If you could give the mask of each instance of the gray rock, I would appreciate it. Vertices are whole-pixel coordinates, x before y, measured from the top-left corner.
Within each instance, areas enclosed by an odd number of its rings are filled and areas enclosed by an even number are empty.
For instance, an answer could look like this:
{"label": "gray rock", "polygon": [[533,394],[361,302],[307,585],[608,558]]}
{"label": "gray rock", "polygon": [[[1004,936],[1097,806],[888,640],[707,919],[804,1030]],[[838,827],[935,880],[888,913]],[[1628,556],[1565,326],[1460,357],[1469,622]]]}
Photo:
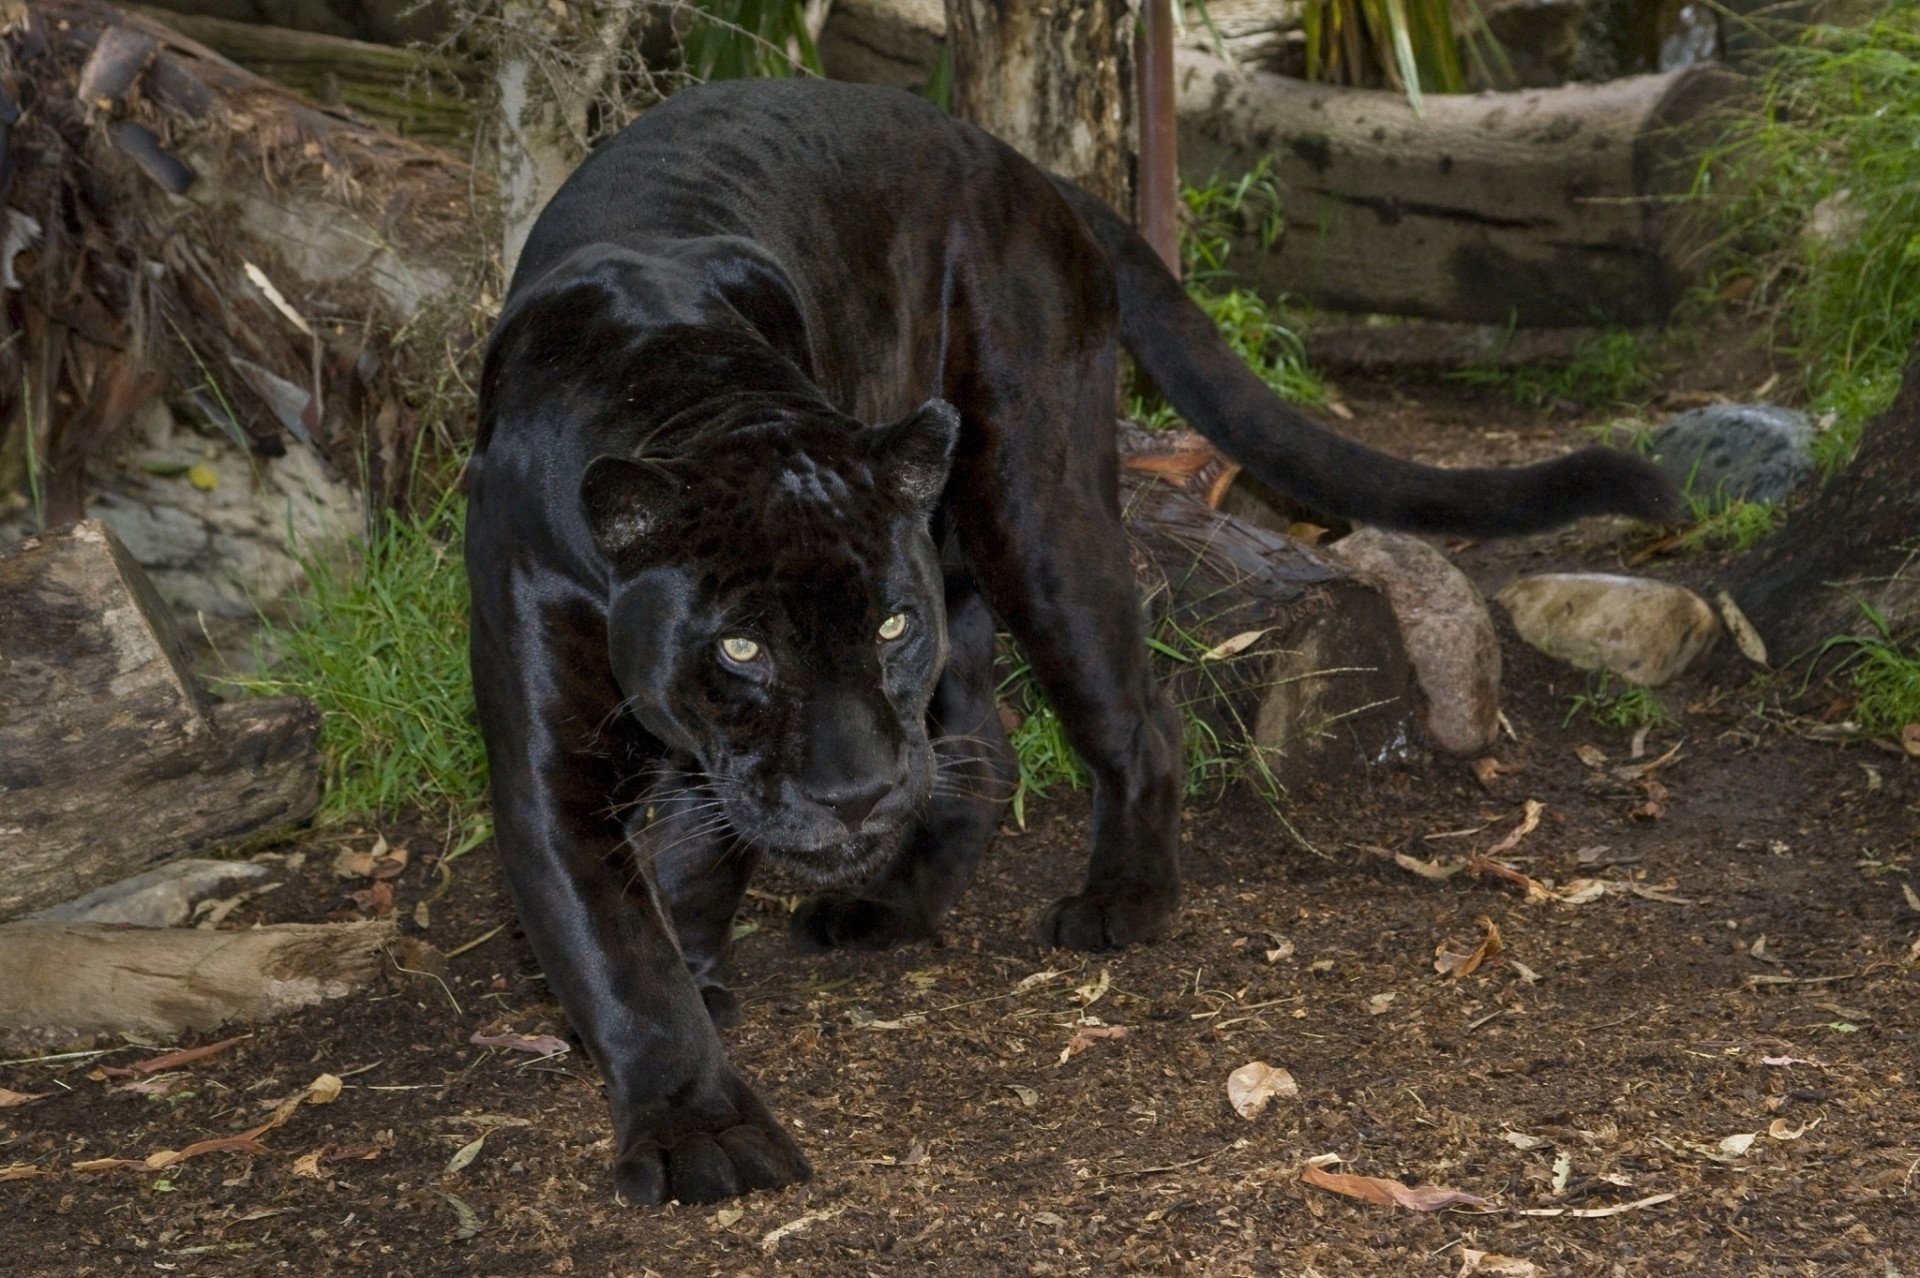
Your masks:
{"label": "gray rock", "polygon": [[195,905],[239,882],[267,877],[273,872],[266,866],[248,862],[227,862],[198,858],[181,858],[24,917],[24,922],[118,924],[142,927],[177,927],[189,922]]}
{"label": "gray rock", "polygon": [[1507,608],[1519,636],[1533,647],[1581,669],[1605,669],[1633,683],[1656,687],[1674,679],[1714,645],[1722,628],[1712,607],[1689,589],[1656,580],[1615,575],[1563,573],[1519,578],[1500,591],[1496,599]]}
{"label": "gray rock", "polygon": [[1392,609],[1424,700],[1422,726],[1437,748],[1457,756],[1476,757],[1491,748],[1498,730],[1500,659],[1498,640],[1482,596],[1465,575],[1438,550],[1417,538],[1368,528],[1321,548],[1328,557],[1381,585]]}
{"label": "gray rock", "polygon": [[1816,432],[1810,420],[1799,411],[1768,404],[1711,405],[1678,414],[1653,431],[1654,461],[1692,496],[1720,505],[1737,500],[1775,503],[1806,482],[1815,470],[1809,447]]}

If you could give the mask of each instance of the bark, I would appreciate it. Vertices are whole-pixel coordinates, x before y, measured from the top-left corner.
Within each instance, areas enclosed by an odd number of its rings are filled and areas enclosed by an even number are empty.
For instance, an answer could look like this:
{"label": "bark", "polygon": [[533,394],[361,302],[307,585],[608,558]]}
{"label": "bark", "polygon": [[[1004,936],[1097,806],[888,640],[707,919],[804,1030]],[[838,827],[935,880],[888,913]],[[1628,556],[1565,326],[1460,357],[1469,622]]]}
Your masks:
{"label": "bark", "polygon": [[[471,171],[446,153],[370,128],[257,77],[156,21],[91,0],[38,0],[2,32],[0,88],[26,108],[5,137],[5,217],[20,253],[10,264],[21,285],[0,297],[0,429],[12,428],[0,481],[24,490],[22,457],[37,458],[48,525],[80,515],[88,461],[114,446],[134,412],[156,392],[192,399],[210,421],[263,456],[279,455],[292,437],[385,492],[399,488],[421,421],[414,400],[473,334],[463,301],[477,267]],[[444,330],[444,342],[402,341],[408,328]],[[39,435],[30,454],[18,437],[27,422]]]}
{"label": "bark", "polygon": [[169,615],[141,571],[102,524],[90,521],[0,550],[0,918],[49,906],[185,853],[288,828],[310,817],[318,802],[317,713],[301,698],[213,704],[190,677]]}
{"label": "bark", "polygon": [[1086,0],[1082,3],[1047,5],[1035,0],[947,0],[947,23],[953,58],[953,113],[1004,139],[1042,167],[1071,178],[1122,211],[1133,208],[1134,101],[1133,8],[1128,0]]}
{"label": "bark", "polygon": [[283,924],[236,931],[119,928],[111,925],[17,923],[0,927],[0,1024],[12,1035],[28,1034],[42,1043],[86,1035],[132,1033],[166,1039],[213,1028],[228,1021],[259,1022],[364,990],[378,978],[397,933],[391,921],[339,924]]}
{"label": "bark", "polygon": [[391,44],[197,13],[171,12],[164,8],[131,7],[257,74],[332,108],[344,108],[398,135],[461,153],[471,144],[479,78],[471,64]]}
{"label": "bark", "polygon": [[[1913,462],[1920,454],[1920,346],[1910,356],[1901,390],[1887,411],[1867,426],[1857,457],[1802,504],[1790,509],[1785,526],[1736,564],[1731,575],[1734,598],[1762,638],[1775,665],[1809,657],[1830,637],[1876,632],[1861,605],[1868,605],[1883,615],[1894,633],[1910,638],[1920,627],[1920,568],[1914,530],[1920,529],[1920,483]],[[1850,650],[1842,646],[1825,653],[1827,666],[1849,655]]]}
{"label": "bark", "polygon": [[1187,173],[1237,176],[1267,159],[1284,192],[1286,227],[1276,251],[1263,254],[1249,242],[1234,265],[1267,290],[1290,293],[1324,309],[1527,326],[1653,323],[1664,317],[1692,279],[1699,234],[1681,199],[1696,175],[1701,146],[1741,81],[1715,68],[1511,93],[1427,96],[1422,118],[1396,93],[1335,88],[1234,68],[1200,54],[1181,55],[1181,147]]}
{"label": "bark", "polygon": [[1228,752],[1251,748],[1278,783],[1289,786],[1351,774],[1409,745],[1417,731],[1413,678],[1392,608],[1376,586],[1335,565],[1309,545],[1210,509],[1207,495],[1224,496],[1238,470],[1195,436],[1150,436],[1130,431],[1122,436],[1125,464],[1122,497],[1136,568],[1156,641],[1181,656],[1158,655],[1159,672],[1177,703],[1196,714]]}

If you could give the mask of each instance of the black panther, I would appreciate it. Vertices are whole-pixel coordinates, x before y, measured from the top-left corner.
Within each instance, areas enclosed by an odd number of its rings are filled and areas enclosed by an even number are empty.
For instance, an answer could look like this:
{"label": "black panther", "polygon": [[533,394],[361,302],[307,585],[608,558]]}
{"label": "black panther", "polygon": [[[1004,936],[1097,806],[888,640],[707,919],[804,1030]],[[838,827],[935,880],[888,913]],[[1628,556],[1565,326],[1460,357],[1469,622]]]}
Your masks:
{"label": "black panther", "polygon": [[1100,951],[1156,938],[1175,912],[1182,753],[1177,716],[1153,679],[1118,507],[1114,415],[1117,350],[1123,345],[1186,418],[1269,486],[1329,514],[1396,528],[1484,535],[1523,533],[1603,511],[1663,521],[1679,508],[1669,484],[1634,456],[1596,449],[1520,469],[1438,470],[1382,456],[1333,434],[1272,395],[1237,359],[1149,248],[1103,203],[915,97],[876,88],[797,80],[712,84],[675,95],[592,154],[547,205],[525,246],[485,359],[465,546],[473,600],[471,659],[505,873],[525,932],[564,1010],[605,1077],[616,1130],[615,1189],[626,1202],[709,1201],[807,1178],[803,1153],[727,1061],[716,1029],[739,1016],[722,980],[734,911],[762,856],[819,885],[790,924],[803,947],[881,948],[928,937],[967,884],[1000,819],[1010,754],[994,706],[994,630],[1018,641],[1092,778],[1092,845],[1083,888],[1039,915],[1040,944]]}

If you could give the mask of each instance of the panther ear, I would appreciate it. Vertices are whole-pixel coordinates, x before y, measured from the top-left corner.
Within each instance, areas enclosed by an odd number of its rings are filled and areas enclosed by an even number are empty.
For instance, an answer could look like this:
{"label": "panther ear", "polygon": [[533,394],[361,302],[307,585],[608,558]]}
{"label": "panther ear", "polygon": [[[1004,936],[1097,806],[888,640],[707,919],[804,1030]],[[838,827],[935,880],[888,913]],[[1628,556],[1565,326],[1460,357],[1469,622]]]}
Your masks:
{"label": "panther ear", "polygon": [[676,501],[682,486],[660,465],[609,455],[603,455],[591,461],[582,480],[581,495],[586,517],[597,546],[608,559],[616,561],[628,558],[645,545]]}
{"label": "panther ear", "polygon": [[884,479],[917,508],[930,514],[946,485],[951,458],[961,427],[959,412],[950,404],[938,398],[929,400],[910,416],[891,426],[875,428],[871,437],[871,450]]}

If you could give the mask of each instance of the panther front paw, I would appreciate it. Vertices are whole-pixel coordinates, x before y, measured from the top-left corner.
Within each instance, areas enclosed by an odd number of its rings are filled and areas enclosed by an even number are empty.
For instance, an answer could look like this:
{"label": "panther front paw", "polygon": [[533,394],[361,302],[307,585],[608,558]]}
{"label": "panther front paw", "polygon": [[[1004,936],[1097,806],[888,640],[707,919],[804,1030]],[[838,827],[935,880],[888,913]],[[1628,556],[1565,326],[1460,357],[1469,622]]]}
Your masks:
{"label": "panther front paw", "polygon": [[673,1110],[656,1131],[629,1134],[614,1164],[615,1195],[623,1205],[655,1205],[671,1200],[689,1204],[717,1202],[753,1191],[774,1189],[811,1179],[811,1168],[797,1144],[745,1084],[731,1074],[721,1085],[729,1103],[697,1113]]}
{"label": "panther front paw", "polygon": [[1174,914],[1177,898],[1176,892],[1140,892],[1119,896],[1086,892],[1059,899],[1042,914],[1034,929],[1035,940],[1041,947],[1093,951],[1112,951],[1163,937]]}
{"label": "panther front paw", "polygon": [[841,892],[822,892],[804,899],[791,916],[788,932],[794,944],[802,950],[817,952],[835,949],[880,950],[927,939],[934,931],[919,914],[888,901]]}

